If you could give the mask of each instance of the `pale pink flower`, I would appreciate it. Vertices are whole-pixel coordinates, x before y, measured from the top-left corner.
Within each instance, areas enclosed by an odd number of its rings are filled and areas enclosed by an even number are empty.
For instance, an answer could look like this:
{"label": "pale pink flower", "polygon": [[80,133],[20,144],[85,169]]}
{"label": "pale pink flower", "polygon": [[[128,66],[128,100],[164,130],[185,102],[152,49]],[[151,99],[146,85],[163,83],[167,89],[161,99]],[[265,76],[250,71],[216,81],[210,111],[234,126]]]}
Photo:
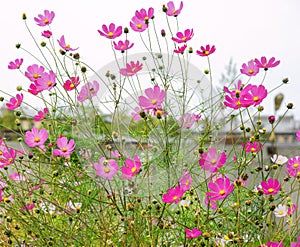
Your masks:
{"label": "pale pink flower", "polygon": [[148,28],[148,23],[147,25],[143,19],[140,19],[135,16],[131,19],[130,26],[131,27],[133,31],[139,32],[143,32],[144,31]]}
{"label": "pale pink flower", "polygon": [[10,174],[9,177],[14,181],[18,182],[25,181],[26,180],[25,176],[22,175],[17,173],[12,173],[14,174]]}
{"label": "pale pink flower", "polygon": [[81,102],[85,101],[87,99],[91,99],[91,98],[96,96],[98,92],[99,88],[99,83],[97,81],[93,81],[93,83],[89,82],[88,82],[84,85],[82,87],[77,98],[78,101]]}
{"label": "pale pink flower", "polygon": [[79,49],[79,47],[75,48],[71,48],[70,44],[66,44],[64,35],[63,34],[59,40],[57,40],[61,48],[62,48],[66,51],[74,51],[78,49]]}
{"label": "pale pink flower", "polygon": [[163,89],[162,91],[158,85],[155,85],[154,88],[149,88],[145,89],[145,93],[147,97],[143,96],[139,96],[139,104],[144,110],[148,110],[161,108],[165,98],[166,93]]}
{"label": "pale pink flower", "polygon": [[32,64],[34,65],[31,65],[27,67],[27,72],[26,70],[25,75],[30,81],[35,82],[38,78],[42,78],[44,73],[45,73],[44,70],[45,70],[43,66],[39,66],[36,64]]}
{"label": "pale pink flower", "polygon": [[56,76],[54,72],[53,71],[49,71],[49,73],[43,73],[43,76],[40,78],[36,79],[35,84],[37,89],[41,91],[46,90],[51,90],[56,84]]}
{"label": "pale pink flower", "polygon": [[204,202],[206,206],[208,206],[209,209],[216,210],[218,207],[215,201],[210,199],[207,195],[204,199]]}
{"label": "pale pink flower", "polygon": [[95,170],[97,175],[106,179],[111,180],[115,175],[118,171],[119,167],[117,163],[114,159],[108,159],[108,161],[105,157],[101,157],[99,161],[99,163],[94,163],[94,168]]}
{"label": "pale pink flower", "polygon": [[224,178],[219,178],[214,182],[209,182],[208,184],[208,188],[212,191],[210,192],[206,192],[206,194],[209,198],[209,200],[222,200],[226,198],[233,190],[234,189],[234,185],[230,183],[230,179],[226,177]]}
{"label": "pale pink flower", "polygon": [[73,152],[75,148],[75,144],[74,139],[70,139],[70,141],[68,141],[67,137],[62,136],[57,139],[56,143],[59,149],[54,149],[53,151],[53,155],[55,156],[66,157],[70,157],[71,153]]}
{"label": "pale pink flower", "polygon": [[223,152],[219,154],[217,154],[216,148],[210,148],[209,147],[208,152],[201,153],[199,163],[201,168],[204,170],[211,171],[209,172],[214,173],[226,163],[226,154]]}
{"label": "pale pink flower", "polygon": [[13,110],[19,107],[20,107],[21,103],[22,105],[23,99],[24,97],[22,93],[21,94],[17,94],[16,97],[11,98],[9,103],[6,103],[7,109],[9,110]]}
{"label": "pale pink flower", "polygon": [[182,128],[186,128],[188,129],[192,127],[196,121],[198,121],[201,117],[201,116],[194,114],[189,113],[185,113],[184,116],[178,119],[177,122],[181,127],[182,125]]}
{"label": "pale pink flower", "polygon": [[27,131],[25,134],[25,140],[26,144],[30,147],[39,147],[42,149],[44,149],[44,144],[48,138],[48,134],[46,129],[42,128],[39,132],[38,128],[34,127],[31,131]]}
{"label": "pale pink flower", "polygon": [[286,205],[279,204],[276,208],[275,207],[274,213],[276,217],[283,217],[287,216],[288,212],[288,209]]}
{"label": "pale pink flower", "polygon": [[37,115],[34,116],[33,121],[38,122],[44,119],[45,119],[46,116],[49,112],[50,111],[46,108],[44,108],[43,111],[38,111]]}
{"label": "pale pink flower", "polygon": [[183,3],[181,0],[180,5],[178,9],[175,9],[175,5],[174,5],[173,1],[169,1],[167,4],[167,9],[166,13],[168,16],[172,16],[176,17],[180,14],[183,7]]}
{"label": "pale pink flower", "polygon": [[188,191],[191,187],[192,183],[192,178],[189,172],[188,171],[184,171],[183,173],[182,171],[182,176],[179,182],[181,190],[184,192]]}
{"label": "pale pink flower", "polygon": [[121,75],[126,76],[131,76],[135,75],[138,71],[142,70],[143,64],[138,61],[135,64],[134,61],[130,61],[132,62],[126,64],[126,68],[121,68],[120,71]]}
{"label": "pale pink flower", "polygon": [[241,73],[249,76],[255,76],[259,71],[259,67],[255,64],[253,60],[252,60],[248,62],[248,64],[245,63],[243,64],[241,69],[240,70]]}
{"label": "pale pink flower", "polygon": [[37,25],[42,26],[50,25],[52,23],[54,16],[55,18],[55,14],[52,10],[51,12],[48,10],[44,10],[44,15],[40,14],[37,15],[39,16],[34,18],[34,19],[37,23]]}

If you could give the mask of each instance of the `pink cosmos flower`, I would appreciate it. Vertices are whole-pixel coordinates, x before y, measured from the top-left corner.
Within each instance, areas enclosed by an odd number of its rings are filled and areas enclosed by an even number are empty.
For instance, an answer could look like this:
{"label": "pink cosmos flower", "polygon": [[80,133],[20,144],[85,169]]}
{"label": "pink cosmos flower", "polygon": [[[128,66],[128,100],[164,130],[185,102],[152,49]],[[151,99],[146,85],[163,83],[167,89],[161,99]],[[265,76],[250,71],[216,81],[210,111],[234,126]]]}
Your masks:
{"label": "pink cosmos flower", "polygon": [[235,90],[234,88],[231,92],[225,85],[224,88],[224,92],[227,93],[225,97],[224,105],[231,108],[236,109],[238,109],[242,107],[247,107],[249,106],[247,101],[243,100],[245,99],[249,99],[250,97],[250,95],[244,90],[243,85],[241,80],[240,79],[236,85],[235,83]]}
{"label": "pink cosmos flower", "polygon": [[42,128],[39,132],[38,128],[34,127],[31,131],[27,131],[25,134],[25,140],[26,144],[30,147],[35,147],[37,146],[41,148],[42,149],[44,149],[44,144],[48,138],[48,134],[46,129]]}
{"label": "pink cosmos flower", "polygon": [[45,15],[39,14],[37,18],[36,16],[34,19],[37,23],[37,25],[42,26],[50,25],[52,23],[54,16],[55,18],[55,14],[52,10],[51,12],[48,10],[44,10],[44,14]]}
{"label": "pink cosmos flower", "polygon": [[282,241],[278,242],[267,242],[267,247],[284,247],[282,243]]}
{"label": "pink cosmos flower", "polygon": [[161,90],[159,86],[157,85],[155,85],[153,89],[151,88],[149,88],[145,89],[145,93],[147,97],[143,96],[139,96],[139,104],[143,109],[148,110],[161,108],[162,103],[164,102],[165,96],[166,94],[164,90]]}
{"label": "pink cosmos flower", "polygon": [[199,48],[201,49],[196,51],[197,55],[204,57],[204,56],[208,56],[213,53],[214,53],[216,49],[214,45],[211,48],[210,45],[209,45],[204,46],[206,47],[202,46]]}
{"label": "pink cosmos flower", "polygon": [[52,35],[52,32],[50,30],[46,30],[42,32],[42,36],[49,39]]}
{"label": "pink cosmos flower", "polygon": [[71,153],[74,151],[75,147],[74,139],[71,139],[68,143],[68,141],[67,137],[61,136],[56,141],[56,143],[59,149],[54,149],[53,151],[53,155],[55,156],[66,157],[70,157]]}
{"label": "pink cosmos flower", "polygon": [[243,64],[241,69],[240,70],[241,73],[249,76],[255,76],[259,71],[259,67],[255,64],[253,60],[252,60],[248,62],[248,64],[245,63]]}
{"label": "pink cosmos flower", "polygon": [[29,92],[34,95],[36,95],[42,91],[42,90],[37,89],[36,85],[34,84],[36,83],[31,83],[29,87],[28,92]]}
{"label": "pink cosmos flower", "polygon": [[121,75],[126,76],[131,76],[135,75],[138,71],[142,70],[143,64],[138,61],[135,64],[132,60],[131,62],[126,64],[126,68],[121,68],[120,71]]}
{"label": "pink cosmos flower", "polygon": [[259,86],[248,84],[244,89],[245,92],[247,92],[247,98],[241,98],[241,104],[243,104],[249,106],[251,105],[256,106],[260,104],[267,96],[267,91],[263,85],[259,85]]}
{"label": "pink cosmos flower", "polygon": [[267,181],[262,181],[261,183],[262,189],[264,193],[264,194],[268,195],[269,194],[274,194],[274,195],[278,193],[281,187],[281,186],[278,180],[276,179],[269,178]]}
{"label": "pink cosmos flower", "polygon": [[291,215],[296,211],[297,207],[294,203],[292,206],[287,208],[287,215]]}
{"label": "pink cosmos flower", "polygon": [[22,175],[17,173],[12,173],[14,174],[10,174],[9,177],[14,181],[18,182],[25,181],[26,180],[25,176]]}
{"label": "pink cosmos flower", "polygon": [[27,67],[27,72],[26,70],[25,75],[30,81],[35,82],[38,78],[42,78],[43,74],[45,73],[44,70],[45,70],[43,66],[38,66],[37,64],[33,64],[33,65]]}
{"label": "pink cosmos flower", "polygon": [[287,173],[291,176],[293,177],[297,177],[300,176],[300,157],[298,156],[294,156],[296,157],[293,157],[289,159],[287,164],[286,165],[287,169],[288,169]]}
{"label": "pink cosmos flower", "polygon": [[212,191],[210,192],[206,192],[206,194],[209,198],[211,200],[222,200],[226,198],[233,190],[234,189],[234,185],[230,183],[230,179],[226,177],[224,178],[219,178],[214,182],[212,182],[212,181],[208,183],[208,188]]}
{"label": "pink cosmos flower", "polygon": [[80,83],[78,75],[77,77],[71,77],[70,79],[66,80],[63,86],[66,91],[70,91],[74,90]]}
{"label": "pink cosmos flower", "polygon": [[99,163],[94,163],[94,168],[96,172],[97,175],[106,179],[111,180],[115,175],[118,171],[119,167],[117,163],[114,159],[109,159],[108,161],[105,157],[101,157]]}
{"label": "pink cosmos flower", "polygon": [[75,48],[71,48],[69,44],[66,44],[64,35],[63,34],[59,40],[57,40],[61,48],[62,48],[67,51],[74,51],[78,49],[79,49],[79,47]]}
{"label": "pink cosmos flower", "polygon": [[175,9],[175,7],[173,1],[169,1],[167,4],[167,10],[166,14],[169,16],[172,16],[177,17],[180,13],[183,7],[183,2],[181,1],[179,9]]}
{"label": "pink cosmos flower", "polygon": [[47,108],[44,108],[43,111],[38,111],[37,115],[34,116],[33,121],[38,122],[44,119],[45,119],[47,113],[48,115],[49,111]]}
{"label": "pink cosmos flower", "polygon": [[111,23],[108,28],[106,25],[102,25],[102,28],[103,32],[99,30],[98,31],[100,35],[110,39],[113,39],[119,37],[122,33],[122,26],[118,26],[117,29],[114,23]]}
{"label": "pink cosmos flower", "polygon": [[9,166],[14,163],[14,162],[16,158],[16,154],[17,154],[16,150],[12,149],[13,148],[9,148],[3,147],[5,148],[1,148],[0,153],[1,151],[0,162],[0,168],[3,168]]}
{"label": "pink cosmos flower", "polygon": [[142,119],[140,113],[144,110],[139,107],[135,107],[134,110],[136,112],[132,112],[131,115],[133,116],[133,120],[137,121],[138,120]]}
{"label": "pink cosmos flower", "polygon": [[23,58],[19,59],[17,59],[13,62],[12,60],[9,64],[8,67],[8,69],[14,70],[12,69],[19,69],[23,62]]}
{"label": "pink cosmos flower", "polygon": [[130,44],[129,40],[125,40],[123,43],[123,41],[119,41],[117,44],[115,41],[113,42],[114,46],[114,49],[121,51],[121,53],[123,53],[127,50],[133,47],[134,43],[132,43]]}
{"label": "pink cosmos flower", "polygon": [[23,97],[24,99],[22,92],[21,94],[17,94],[16,97],[11,98],[9,103],[6,103],[7,109],[9,110],[13,110],[19,107],[20,107],[21,103],[22,105]]}
{"label": "pink cosmos flower", "polygon": [[215,210],[218,208],[218,207],[215,201],[211,199],[207,196],[204,198],[204,201],[205,205],[209,206],[210,209]]}
{"label": "pink cosmos flower", "polygon": [[45,72],[45,74],[44,72],[42,78],[40,78],[36,79],[35,84],[37,89],[41,91],[46,90],[51,90],[56,84],[56,76],[54,72],[53,71],[49,71],[49,73]]}
{"label": "pink cosmos flower", "polygon": [[181,186],[175,186],[177,187],[168,189],[167,193],[162,195],[162,201],[165,203],[177,203],[179,202],[181,197],[182,197],[184,193],[180,187]]}
{"label": "pink cosmos flower", "polygon": [[183,32],[185,33],[179,32],[178,31],[176,35],[177,37],[178,38],[174,37],[172,39],[173,41],[177,43],[184,43],[188,41],[193,37],[194,33],[193,34],[193,29],[187,29]]}
{"label": "pink cosmos flower", "polygon": [[300,236],[297,237],[297,242],[291,242],[291,246],[289,247],[300,247]]}
{"label": "pink cosmos flower", "polygon": [[187,228],[185,228],[186,238],[195,238],[199,237],[202,233],[202,231],[197,229],[198,228],[194,228],[191,230]]}
{"label": "pink cosmos flower", "polygon": [[84,85],[82,87],[77,98],[78,101],[81,102],[85,101],[86,99],[90,99],[95,96],[97,95],[99,88],[99,83],[97,81],[93,81],[93,83],[89,82],[88,82]]}
{"label": "pink cosmos flower", "polygon": [[254,141],[256,142],[251,143],[253,142],[248,142],[247,141],[246,146],[243,142],[242,145],[244,148],[246,153],[247,152],[255,153],[259,152],[262,146],[262,144],[258,142]]}
{"label": "pink cosmos flower", "polygon": [[196,114],[186,113],[185,113],[183,117],[179,118],[177,121],[178,124],[184,128],[188,129],[192,127],[196,121],[197,121],[202,117]]}
{"label": "pink cosmos flower", "polygon": [[136,17],[141,20],[144,20],[147,25],[149,21],[149,19],[155,18],[154,17],[154,10],[151,6],[148,10],[147,12],[144,8],[139,11],[136,11],[135,14]]}
{"label": "pink cosmos flower", "polygon": [[216,148],[210,148],[209,147],[208,152],[201,153],[199,163],[201,168],[204,170],[211,171],[209,172],[214,173],[226,163],[226,154],[223,152],[218,155],[217,154]]}
{"label": "pink cosmos flower", "polygon": [[188,171],[184,171],[183,173],[182,171],[182,176],[179,182],[180,186],[180,187],[183,192],[184,193],[190,189],[192,184],[192,178],[189,172]]}
{"label": "pink cosmos flower", "polygon": [[140,19],[135,16],[131,19],[130,26],[131,27],[133,31],[139,32],[143,32],[144,31],[148,28],[148,23],[147,25],[143,19]]}
{"label": "pink cosmos flower", "polygon": [[260,60],[256,58],[254,61],[257,67],[262,68],[266,71],[267,70],[270,68],[276,67],[277,66],[280,64],[280,60],[276,61],[275,62],[275,58],[273,56],[268,62],[265,56],[262,56]]}
{"label": "pink cosmos flower", "polygon": [[184,54],[184,52],[187,47],[186,43],[185,45],[182,46],[177,48],[178,49],[174,49],[174,52],[178,54]]}
{"label": "pink cosmos flower", "polygon": [[122,167],[121,169],[122,173],[121,178],[127,179],[127,180],[132,178],[139,172],[141,168],[141,164],[140,160],[137,155],[134,155],[134,160],[127,158],[125,161],[126,166]]}
{"label": "pink cosmos flower", "polygon": [[299,143],[300,141],[300,130],[297,130],[296,133],[296,138]]}
{"label": "pink cosmos flower", "polygon": [[26,206],[24,207],[22,207],[22,211],[31,210],[35,207],[35,204],[34,203],[30,204],[31,203],[26,203]]}

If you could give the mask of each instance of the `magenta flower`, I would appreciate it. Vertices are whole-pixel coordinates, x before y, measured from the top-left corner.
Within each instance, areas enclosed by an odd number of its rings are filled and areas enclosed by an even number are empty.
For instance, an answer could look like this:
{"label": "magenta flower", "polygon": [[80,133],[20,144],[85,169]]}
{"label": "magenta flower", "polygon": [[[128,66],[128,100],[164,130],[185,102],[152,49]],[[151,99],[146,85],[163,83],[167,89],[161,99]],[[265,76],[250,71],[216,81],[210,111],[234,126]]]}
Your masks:
{"label": "magenta flower", "polygon": [[198,228],[194,228],[191,230],[187,228],[185,228],[186,238],[195,238],[199,237],[202,233],[202,231],[197,229]]}
{"label": "magenta flower", "polygon": [[34,95],[36,95],[42,91],[42,90],[37,89],[36,84],[35,83],[31,83],[29,88],[28,91],[29,92]]}
{"label": "magenta flower", "polygon": [[267,70],[270,68],[272,68],[278,66],[280,64],[280,60],[276,61],[275,62],[275,58],[273,56],[268,62],[265,56],[264,56],[259,60],[256,58],[254,61],[256,65],[258,68],[262,68],[266,71]]}
{"label": "magenta flower", "polygon": [[49,39],[52,35],[52,32],[50,30],[46,30],[42,32],[42,36]]}
{"label": "magenta flower", "polygon": [[135,64],[132,60],[131,62],[126,64],[126,68],[121,68],[120,71],[121,75],[126,76],[131,76],[135,75],[138,71],[142,70],[143,64],[138,61]]}
{"label": "magenta flower", "polygon": [[183,54],[185,50],[187,47],[186,43],[185,45],[182,46],[177,48],[177,49],[174,50],[175,53],[179,54]]}
{"label": "magenta flower", "polygon": [[16,97],[13,97],[11,98],[9,103],[6,103],[7,109],[9,110],[13,110],[19,107],[21,104],[23,100],[23,97],[24,99],[22,92],[21,94],[17,94]]}
{"label": "magenta flower", "polygon": [[67,158],[70,157],[71,153],[74,151],[75,147],[74,139],[71,139],[68,143],[68,141],[67,137],[61,136],[56,141],[56,143],[59,149],[55,149],[53,150],[53,154],[54,156],[67,157]]}
{"label": "magenta flower", "polygon": [[39,14],[37,18],[36,16],[34,19],[37,23],[37,25],[42,26],[50,25],[52,23],[54,16],[55,18],[55,14],[52,10],[51,12],[48,10],[44,10],[44,14],[45,15]]}
{"label": "magenta flower", "polygon": [[278,242],[267,242],[267,247],[284,247],[282,243],[282,241]]}
{"label": "magenta flower", "polygon": [[147,25],[143,19],[140,19],[135,16],[131,19],[130,26],[131,27],[133,31],[139,32],[143,32],[144,31],[148,28],[148,23]]}
{"label": "magenta flower", "polygon": [[297,207],[294,203],[291,207],[288,207],[288,209],[287,214],[290,215],[291,215],[296,211]]}
{"label": "magenta flower", "polygon": [[133,120],[137,121],[138,120],[142,119],[140,113],[144,110],[139,107],[135,107],[134,110],[135,111],[130,114],[133,116]]}
{"label": "magenta flower", "polygon": [[31,203],[26,203],[26,206],[24,207],[22,207],[22,211],[31,210],[35,207],[35,204],[34,203],[30,204]]}
{"label": "magenta flower", "polygon": [[187,29],[183,32],[185,33],[179,32],[178,31],[176,35],[177,37],[178,38],[174,37],[172,39],[173,41],[177,43],[184,43],[188,41],[193,37],[194,33],[193,34],[193,29]]}
{"label": "magenta flower", "polygon": [[44,144],[48,138],[48,134],[46,129],[42,128],[39,132],[38,128],[34,127],[31,131],[27,131],[25,134],[25,140],[26,144],[30,147],[38,147],[42,149],[44,149]]}
{"label": "magenta flower", "polygon": [[262,144],[258,142],[254,141],[256,142],[251,143],[253,142],[248,142],[247,141],[246,146],[243,142],[242,145],[244,148],[246,153],[247,152],[255,153],[259,152],[262,146]]}
{"label": "magenta flower", "polygon": [[201,116],[197,115],[198,114],[185,113],[184,116],[178,119],[177,122],[181,127],[182,125],[182,128],[186,128],[187,129],[191,128],[196,121],[200,120]]}
{"label": "magenta flower", "polygon": [[114,23],[111,23],[108,28],[106,25],[102,25],[102,28],[103,32],[99,30],[98,31],[100,35],[110,39],[113,39],[119,37],[122,33],[122,26],[118,26],[117,29]]}
{"label": "magenta flower", "polygon": [[99,88],[99,83],[97,81],[93,81],[93,83],[89,82],[88,82],[84,85],[82,87],[77,98],[78,101],[81,102],[85,101],[86,99],[90,99],[95,96],[97,95]]}
{"label": "magenta flower", "polygon": [[99,163],[94,163],[94,168],[96,172],[97,175],[106,179],[111,180],[115,175],[118,171],[119,168],[117,163],[115,160],[111,159],[107,160],[105,157],[101,157],[99,161]]}
{"label": "magenta flower", "polygon": [[27,67],[27,72],[26,70],[25,75],[30,81],[35,82],[38,78],[42,78],[43,74],[45,74],[44,69],[44,67],[42,66],[38,66],[37,64],[33,64],[33,65]]}
{"label": "magenta flower", "polygon": [[259,105],[267,96],[267,91],[263,85],[259,85],[259,86],[248,84],[244,89],[244,90],[247,94],[247,97],[241,98],[241,103],[248,106],[252,105],[255,106]]}
{"label": "magenta flower", "polygon": [[241,69],[240,70],[241,73],[249,76],[255,76],[259,71],[259,67],[255,64],[253,60],[252,60],[248,62],[248,64],[245,63],[243,64]]}
{"label": "magenta flower", "polygon": [[212,181],[208,183],[208,188],[212,191],[210,192],[206,192],[206,194],[209,198],[209,200],[222,200],[226,198],[233,190],[234,189],[234,185],[230,183],[230,179],[226,177],[224,178],[219,178],[214,182],[212,182]]}
{"label": "magenta flower", "polygon": [[289,247],[300,247],[300,236],[297,237],[297,242],[291,242],[291,246]]}
{"label": "magenta flower", "polygon": [[167,10],[166,14],[169,16],[172,16],[177,17],[180,13],[183,7],[183,2],[181,1],[179,9],[175,9],[175,7],[173,1],[169,1],[167,4]]}
{"label": "magenta flower", "polygon": [[18,182],[25,181],[26,180],[25,176],[22,175],[17,173],[12,173],[14,174],[10,174],[9,177],[14,181]]}
{"label": "magenta flower", "polygon": [[294,156],[296,157],[293,157],[289,159],[287,164],[286,165],[288,170],[287,172],[290,176],[295,177],[300,176],[300,157],[298,156]]}
{"label": "magenta flower", "polygon": [[45,72],[41,78],[36,79],[35,84],[37,89],[41,91],[46,90],[51,90],[56,84],[56,76],[54,72],[52,71],[48,72],[50,73]]}
{"label": "magenta flower", "polygon": [[122,167],[121,169],[122,173],[121,178],[127,179],[127,180],[132,178],[139,172],[141,167],[141,163],[137,155],[134,155],[134,160],[132,160],[128,158],[125,161],[126,166]]}
{"label": "magenta flower", "polygon": [[114,49],[121,51],[121,53],[123,53],[127,50],[133,47],[134,43],[130,44],[129,40],[125,40],[123,43],[123,41],[119,41],[117,44],[115,41],[113,42],[114,46]]}
{"label": "magenta flower", "polygon": [[71,44],[66,44],[64,35],[63,34],[59,40],[57,40],[61,48],[62,48],[67,51],[74,51],[78,49],[79,49],[79,47],[75,48],[71,48],[70,45]]}
{"label": "magenta flower", "polygon": [[241,101],[241,99],[249,99],[250,97],[246,91],[244,90],[243,89],[242,81],[240,80],[239,80],[237,85],[235,85],[235,89],[231,91],[228,88],[224,86],[224,92],[226,92],[227,93],[225,97],[224,105],[231,108],[236,109],[238,109],[242,107],[247,107],[249,106],[245,102],[245,100]]}
{"label": "magenta flower", "polygon": [[204,46],[206,47],[202,46],[199,48],[201,49],[196,51],[197,55],[204,57],[204,56],[208,56],[213,53],[214,53],[216,49],[214,45],[211,48],[210,45],[209,45]]}
{"label": "magenta flower", "polygon": [[204,198],[204,202],[206,206],[209,206],[207,207],[213,210],[216,210],[218,207],[215,201],[211,199],[207,196]]}
{"label": "magenta flower", "polygon": [[177,203],[179,202],[181,197],[182,197],[184,193],[180,187],[181,186],[175,186],[177,187],[168,189],[167,193],[162,195],[162,201],[165,203]]}
{"label": "magenta flower", "polygon": [[44,119],[45,119],[47,113],[48,115],[49,111],[47,108],[44,108],[43,111],[38,111],[37,115],[34,116],[33,121],[38,122]]}
{"label": "magenta flower", "polygon": [[0,159],[0,168],[3,168],[10,165],[14,163],[16,156],[17,152],[14,149],[10,148],[7,149],[5,146],[3,150],[2,148],[0,151],[1,154]]}
{"label": "magenta flower", "polygon": [[299,143],[300,141],[300,130],[297,130],[296,133],[296,138]]}
{"label": "magenta flower", "polygon": [[19,59],[17,59],[13,62],[12,60],[9,64],[8,67],[8,69],[14,70],[12,69],[19,69],[23,62],[23,58]]}
{"label": "magenta flower", "polygon": [[161,108],[162,103],[164,102],[165,96],[166,94],[164,90],[161,90],[159,86],[157,85],[155,85],[153,89],[151,88],[149,88],[145,89],[145,93],[147,97],[143,96],[139,96],[139,104],[144,110],[148,110]]}
{"label": "magenta flower", "polygon": [[223,151],[219,156],[217,153],[216,148],[210,148],[209,147],[208,152],[201,153],[199,163],[201,168],[204,170],[211,171],[209,172],[214,173],[226,163],[226,155]]}
{"label": "magenta flower", "polygon": [[185,171],[182,174],[182,176],[179,182],[180,186],[180,187],[183,192],[184,193],[190,189],[192,184],[192,178],[189,172]]}
{"label": "magenta flower", "polygon": [[148,10],[147,12],[145,9],[141,9],[140,11],[136,11],[135,14],[136,17],[141,20],[144,20],[147,25],[150,18],[151,20],[154,16],[154,10],[151,6]]}
{"label": "magenta flower", "polygon": [[274,195],[278,193],[281,187],[281,186],[278,180],[276,179],[269,178],[268,181],[262,181],[261,183],[262,189],[264,193],[264,194],[269,195],[267,194],[272,194]]}
{"label": "magenta flower", "polygon": [[66,80],[63,86],[66,91],[71,91],[73,90],[80,84],[79,77],[72,77],[68,80]]}

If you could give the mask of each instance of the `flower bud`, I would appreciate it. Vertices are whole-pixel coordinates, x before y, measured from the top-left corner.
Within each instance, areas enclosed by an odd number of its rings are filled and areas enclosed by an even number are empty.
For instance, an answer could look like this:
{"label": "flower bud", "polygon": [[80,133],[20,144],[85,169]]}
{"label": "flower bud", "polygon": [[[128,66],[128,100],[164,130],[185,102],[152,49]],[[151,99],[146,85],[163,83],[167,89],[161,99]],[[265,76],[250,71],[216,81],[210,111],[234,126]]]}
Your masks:
{"label": "flower bud", "polygon": [[46,42],[42,41],[40,45],[43,47],[47,46],[46,45]]}
{"label": "flower bud", "polygon": [[87,68],[83,66],[82,68],[81,66],[81,72],[84,73],[87,71]]}
{"label": "flower bud", "polygon": [[276,116],[272,115],[268,117],[269,123],[272,124],[275,122],[275,117]]}
{"label": "flower bud", "polygon": [[286,84],[287,83],[289,82],[289,79],[287,78],[285,78],[281,81]]}
{"label": "flower bud", "polygon": [[129,30],[126,26],[124,29],[124,33],[126,34],[129,33]]}
{"label": "flower bud", "polygon": [[23,13],[22,15],[22,19],[25,20],[27,19],[26,13]]}
{"label": "flower bud", "polygon": [[21,46],[21,44],[19,42],[17,45],[16,43],[16,47],[18,50]]}
{"label": "flower bud", "polygon": [[293,103],[288,103],[287,107],[288,109],[292,109],[293,107]]}
{"label": "flower bud", "polygon": [[162,29],[161,32],[161,36],[164,37],[166,36],[166,33],[164,29]]}

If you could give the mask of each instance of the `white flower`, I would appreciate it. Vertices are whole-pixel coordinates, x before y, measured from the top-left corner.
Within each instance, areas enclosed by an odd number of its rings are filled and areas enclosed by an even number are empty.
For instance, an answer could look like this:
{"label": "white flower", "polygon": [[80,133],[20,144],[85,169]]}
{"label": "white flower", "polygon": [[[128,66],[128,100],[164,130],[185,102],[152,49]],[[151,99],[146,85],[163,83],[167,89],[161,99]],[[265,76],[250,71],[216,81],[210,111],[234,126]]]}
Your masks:
{"label": "white flower", "polygon": [[181,200],[180,203],[180,205],[184,207],[184,208],[188,208],[190,204],[190,201],[186,200]]}
{"label": "white flower", "polygon": [[288,210],[287,206],[280,204],[275,208],[274,213],[276,217],[285,217],[287,215],[288,211]]}
{"label": "white flower", "polygon": [[68,207],[73,210],[80,210],[82,206],[82,203],[74,203],[71,201],[70,200],[67,204]]}
{"label": "white flower", "polygon": [[50,213],[48,214],[53,214],[55,212],[56,206],[54,204],[45,202],[41,202],[39,205],[43,212]]}
{"label": "white flower", "polygon": [[288,158],[284,156],[280,155],[274,154],[272,158],[271,156],[271,161],[276,164],[281,165],[285,164],[288,160]]}

